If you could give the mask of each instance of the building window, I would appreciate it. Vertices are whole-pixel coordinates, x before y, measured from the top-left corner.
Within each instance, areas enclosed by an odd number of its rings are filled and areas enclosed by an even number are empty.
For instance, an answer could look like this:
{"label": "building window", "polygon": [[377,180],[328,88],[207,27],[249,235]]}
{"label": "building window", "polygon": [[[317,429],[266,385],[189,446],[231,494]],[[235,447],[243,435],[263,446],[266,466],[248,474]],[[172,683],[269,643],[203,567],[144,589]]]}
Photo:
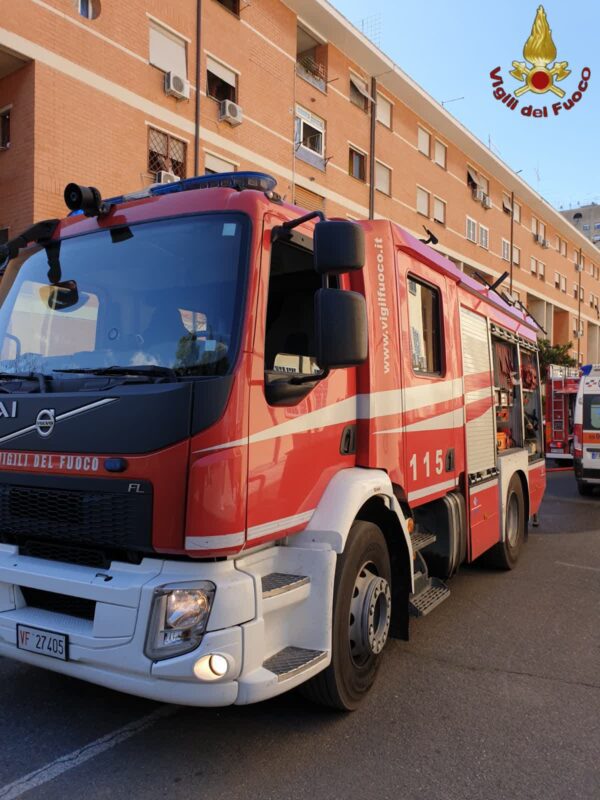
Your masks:
{"label": "building window", "polygon": [[434,197],[433,208],[433,218],[437,223],[445,224],[446,218],[446,203],[438,197]]}
{"label": "building window", "polygon": [[207,96],[220,102],[227,100],[237,103],[237,75],[233,70],[210,57],[207,57]]}
{"label": "building window", "polygon": [[537,262],[535,258],[531,256],[530,261],[530,270],[532,274],[537,274]]}
{"label": "building window", "polygon": [[240,5],[239,0],[217,0],[218,3],[237,16],[239,16]]}
{"label": "building window", "polygon": [[502,241],[502,259],[508,261],[510,261],[510,242],[504,239]]}
{"label": "building window", "polygon": [[165,132],[149,127],[148,132],[148,171],[156,175],[161,171],[169,172],[182,179],[186,177],[186,158],[187,146],[185,142],[170,135]]}
{"label": "building window", "polygon": [[579,291],[579,298],[583,303],[584,299],[584,290],[582,286]]}
{"label": "building window", "polygon": [[424,189],[420,187],[417,187],[416,201],[416,205],[417,213],[429,217],[429,210],[430,196],[429,192]]}
{"label": "building window", "polygon": [[516,202],[514,202],[513,207],[513,218],[516,223],[520,224],[521,220],[521,206]]}
{"label": "building window", "polygon": [[489,229],[481,224],[479,227],[479,245],[485,249],[488,249],[489,245]]}
{"label": "building window", "polygon": [[78,14],[88,20],[96,19],[100,13],[100,4],[99,0],[77,0]]}
{"label": "building window", "polygon": [[440,298],[438,290],[431,287],[414,278],[408,276],[408,296],[410,335],[413,368],[415,372],[426,374],[441,374],[442,369],[441,350]]}
{"label": "building window", "polygon": [[392,122],[393,104],[386,98],[382,95],[378,93],[377,96],[376,117],[377,121],[384,125],[386,127],[392,129]]}
{"label": "building window", "polygon": [[9,148],[11,140],[10,131],[10,108],[0,112],[0,150],[5,150]]}
{"label": "building window", "polygon": [[443,168],[446,169],[447,155],[447,146],[440,141],[436,139],[434,146],[434,162]]}
{"label": "building window", "polygon": [[557,272],[555,272],[554,279],[554,285],[556,289],[560,289],[560,281],[561,275]]}
{"label": "building window", "polygon": [[391,195],[391,179],[392,173],[391,169],[378,161],[375,161],[375,189],[389,196]]}
{"label": "building window", "polygon": [[295,131],[296,151],[299,158],[304,161],[323,170],[325,169],[325,121],[297,104],[296,109]]}
{"label": "building window", "polygon": [[531,226],[531,231],[534,236],[537,236],[538,232],[538,220],[534,217],[532,217]]}
{"label": "building window", "polygon": [[546,232],[546,227],[544,223],[540,221],[539,223],[538,221],[538,236],[543,240],[545,240]]}
{"label": "building window", "polygon": [[561,240],[561,244],[560,251],[562,256],[567,257],[567,243],[565,240]]}
{"label": "building window", "polygon": [[320,211],[325,212],[325,199],[323,196],[297,185],[294,188],[294,204],[309,211]]}
{"label": "building window", "polygon": [[418,137],[417,146],[419,151],[428,157],[430,156],[430,143],[431,137],[429,132],[419,126],[418,129]]}
{"label": "building window", "polygon": [[579,284],[575,283],[573,285],[573,295],[574,299],[577,299],[578,291],[578,285]]}
{"label": "building window", "polygon": [[476,191],[479,187],[479,181],[477,171],[471,167],[467,166],[467,184],[472,191]]}
{"label": "building window", "polygon": [[480,174],[478,176],[479,187],[484,194],[489,196],[489,180]]}
{"label": "building window", "polygon": [[561,276],[560,279],[560,288],[563,293],[566,293],[567,289],[567,280],[565,276]]}
{"label": "building window", "polygon": [[151,20],[149,26],[149,58],[150,64],[165,72],[171,72],[185,78],[187,77],[187,62],[186,41],[174,33]]}
{"label": "building window", "polygon": [[296,71],[298,75],[322,91],[326,92],[327,82],[327,46],[319,41],[311,34],[299,25],[297,31]]}
{"label": "building window", "polygon": [[516,266],[520,266],[521,251],[520,250],[517,246],[513,246],[513,264]]}
{"label": "building window", "polygon": [[366,180],[366,155],[350,145],[349,152],[349,175],[363,182]]}
{"label": "building window", "polygon": [[366,112],[368,110],[370,97],[367,88],[367,82],[352,73],[351,72],[350,77],[349,97],[351,102]]}
{"label": "building window", "polygon": [[466,222],[466,238],[470,241],[477,243],[477,222],[471,218],[467,217]]}
{"label": "building window", "polygon": [[210,153],[205,153],[205,165],[204,174],[215,174],[231,172],[236,172],[236,165],[232,162],[226,160]]}
{"label": "building window", "polygon": [[503,211],[509,215],[510,215],[512,211],[511,200],[509,195],[505,193],[503,194],[502,205]]}
{"label": "building window", "polygon": [[538,262],[538,277],[543,280],[544,280],[545,276],[545,264],[539,261]]}

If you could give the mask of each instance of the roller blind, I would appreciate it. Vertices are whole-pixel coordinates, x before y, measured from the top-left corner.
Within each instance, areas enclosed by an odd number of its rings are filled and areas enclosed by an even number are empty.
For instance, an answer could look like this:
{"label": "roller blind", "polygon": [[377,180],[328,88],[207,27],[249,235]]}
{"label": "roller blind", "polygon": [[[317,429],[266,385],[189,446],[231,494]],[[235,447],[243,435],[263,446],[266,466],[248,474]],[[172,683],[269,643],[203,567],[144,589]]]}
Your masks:
{"label": "roller blind", "polygon": [[182,39],[156,23],[150,21],[149,34],[149,59],[151,64],[166,72],[172,72],[185,78],[187,77],[186,41]]}

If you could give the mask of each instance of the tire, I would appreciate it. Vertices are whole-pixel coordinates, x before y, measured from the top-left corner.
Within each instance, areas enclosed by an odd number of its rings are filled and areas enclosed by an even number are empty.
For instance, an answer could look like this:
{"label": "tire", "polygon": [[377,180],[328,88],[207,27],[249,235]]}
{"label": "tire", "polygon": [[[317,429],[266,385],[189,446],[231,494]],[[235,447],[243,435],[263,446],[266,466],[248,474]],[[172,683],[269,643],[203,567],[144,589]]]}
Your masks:
{"label": "tire", "polygon": [[312,701],[343,711],[354,711],[373,685],[381,663],[383,649],[388,637],[391,615],[391,571],[389,554],[383,533],[375,524],[357,520],[352,526],[345,549],[338,559],[334,585],[332,625],[332,662],[326,669],[300,687],[301,692]]}
{"label": "tire", "polygon": [[522,484],[520,478],[514,474],[509,484],[506,497],[505,512],[505,522],[504,541],[500,542],[491,549],[487,555],[486,561],[491,566],[499,569],[512,570],[516,565],[525,540],[525,507]]}
{"label": "tire", "polygon": [[587,484],[580,480],[577,481],[577,486],[579,494],[586,497],[593,495],[593,486]]}

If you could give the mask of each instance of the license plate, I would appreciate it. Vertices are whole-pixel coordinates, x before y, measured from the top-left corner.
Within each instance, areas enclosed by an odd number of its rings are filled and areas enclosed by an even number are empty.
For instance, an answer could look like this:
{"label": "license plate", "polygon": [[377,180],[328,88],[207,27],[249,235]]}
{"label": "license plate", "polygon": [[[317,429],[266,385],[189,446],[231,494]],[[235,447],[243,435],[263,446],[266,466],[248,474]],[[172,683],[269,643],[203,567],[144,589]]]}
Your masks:
{"label": "license plate", "polygon": [[68,637],[65,635],[45,630],[22,625],[17,625],[17,648],[65,661],[68,660]]}
{"label": "license plate", "polygon": [[561,448],[552,447],[550,450],[551,453],[561,453],[563,452]]}
{"label": "license plate", "polygon": [[600,452],[594,452],[593,450],[590,454],[592,459],[600,459]]}

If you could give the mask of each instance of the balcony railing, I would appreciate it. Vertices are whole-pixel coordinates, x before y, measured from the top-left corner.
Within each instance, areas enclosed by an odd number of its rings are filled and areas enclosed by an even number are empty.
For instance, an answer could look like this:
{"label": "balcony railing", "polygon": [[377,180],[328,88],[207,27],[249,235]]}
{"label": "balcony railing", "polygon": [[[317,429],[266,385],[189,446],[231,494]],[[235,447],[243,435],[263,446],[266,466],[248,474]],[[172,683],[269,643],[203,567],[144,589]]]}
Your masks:
{"label": "balcony railing", "polygon": [[302,53],[297,55],[296,66],[297,74],[322,91],[326,91],[327,79],[327,71],[325,65],[315,60],[312,56],[307,53]]}

